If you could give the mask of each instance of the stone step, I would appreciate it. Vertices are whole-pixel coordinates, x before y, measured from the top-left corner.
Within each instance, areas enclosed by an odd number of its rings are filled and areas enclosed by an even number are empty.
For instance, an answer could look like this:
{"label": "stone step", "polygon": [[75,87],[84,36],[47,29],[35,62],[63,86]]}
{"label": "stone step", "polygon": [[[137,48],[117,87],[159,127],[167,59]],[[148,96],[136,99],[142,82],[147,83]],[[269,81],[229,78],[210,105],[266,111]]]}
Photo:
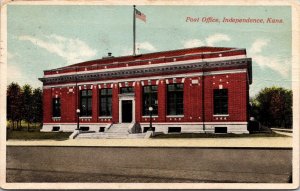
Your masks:
{"label": "stone step", "polygon": [[125,127],[116,127],[114,124],[113,126],[109,128],[106,132],[121,132],[128,133],[128,127],[127,126]]}
{"label": "stone step", "polygon": [[82,135],[80,134],[76,137],[88,137],[103,136],[127,136],[130,134],[126,133],[107,133],[103,134],[89,134],[91,135],[84,134]]}
{"label": "stone step", "polygon": [[115,128],[113,127],[109,129],[105,132],[112,131],[128,131],[128,128]]}
{"label": "stone step", "polygon": [[103,132],[85,133],[80,134],[75,138],[82,139],[97,139],[97,138],[101,139],[105,138],[106,139],[129,139],[144,138],[146,134],[145,133],[135,134],[129,134],[128,129],[129,126],[133,124],[127,123],[129,124],[113,124],[107,131]]}
{"label": "stone step", "polygon": [[143,138],[145,137],[145,133],[135,134],[122,134],[106,133],[92,133],[88,134],[80,134],[75,138],[82,139],[95,139],[99,138],[111,139],[124,139],[128,138],[130,139]]}
{"label": "stone step", "polygon": [[129,126],[131,124],[113,124],[112,127],[120,127],[120,128],[124,127],[124,128]]}
{"label": "stone step", "polygon": [[138,136],[134,137],[130,136],[118,136],[114,137],[110,136],[97,136],[93,137],[77,137],[77,139],[142,139],[145,137],[143,136]]}
{"label": "stone step", "polygon": [[119,133],[128,134],[128,131],[108,131],[106,132],[104,133]]}

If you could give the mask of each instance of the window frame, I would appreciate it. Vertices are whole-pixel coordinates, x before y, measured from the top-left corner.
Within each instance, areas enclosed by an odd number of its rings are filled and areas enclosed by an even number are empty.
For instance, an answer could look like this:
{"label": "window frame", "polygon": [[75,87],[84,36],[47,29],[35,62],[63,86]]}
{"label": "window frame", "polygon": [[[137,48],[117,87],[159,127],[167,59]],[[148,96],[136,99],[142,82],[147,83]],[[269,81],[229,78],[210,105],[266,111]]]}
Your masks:
{"label": "window frame", "polygon": [[213,92],[213,115],[228,115],[228,105],[229,101],[228,96],[228,89],[214,89]]}
{"label": "window frame", "polygon": [[[92,99],[93,93],[91,89],[87,89],[83,90],[80,90],[79,100],[80,108],[80,117],[91,117],[92,115],[92,111],[93,103]],[[86,110],[83,110],[83,100],[85,100],[85,104],[87,108]],[[89,109],[89,99],[91,103],[91,107]],[[82,95],[84,91],[86,91],[86,95]],[[91,95],[89,95],[89,92],[91,92]]]}
{"label": "window frame", "polygon": [[[99,89],[99,117],[111,117],[112,115],[112,108],[113,110],[112,103],[112,96],[113,92],[112,94],[113,89],[111,88],[102,88],[104,89]],[[105,108],[105,112],[103,114],[102,106],[104,102],[106,106]],[[110,100],[110,108],[109,107],[109,98]],[[105,90],[105,94],[101,92],[104,92]],[[102,100],[104,99],[105,101],[103,102]],[[110,114],[109,111],[109,109],[110,110]],[[110,93],[109,91],[110,89]]]}
{"label": "window frame", "polygon": [[[172,84],[168,84],[166,88],[167,88],[167,115],[171,116],[179,116],[184,115],[184,84],[182,83],[176,83]],[[175,113],[174,114],[171,110],[172,104],[175,109]],[[173,90],[169,90],[171,86],[175,86],[173,88]],[[179,88],[178,86],[183,86]]]}
{"label": "window frame", "polygon": [[[142,112],[143,116],[149,116],[150,114],[149,107],[152,106],[153,108],[152,115],[157,116],[158,116],[158,86],[156,85],[146,85],[148,86],[143,86],[142,91]],[[147,105],[145,102],[145,97],[148,96]],[[145,89],[150,87],[149,92],[144,92],[146,91]],[[153,87],[156,87],[156,90],[153,90]],[[149,104],[149,102],[153,102]],[[156,99],[154,98],[156,97]],[[156,93],[156,96],[155,95]]]}
{"label": "window frame", "polygon": [[[130,86],[126,87],[120,87],[120,94],[128,94],[136,92],[135,91],[135,90],[133,86]],[[128,90],[126,91],[128,92],[123,92],[124,89]],[[130,89],[133,91],[128,91]]]}
{"label": "window frame", "polygon": [[[52,117],[61,117],[61,102],[59,97],[57,98],[52,98]],[[55,102],[57,99],[58,101],[58,107]]]}

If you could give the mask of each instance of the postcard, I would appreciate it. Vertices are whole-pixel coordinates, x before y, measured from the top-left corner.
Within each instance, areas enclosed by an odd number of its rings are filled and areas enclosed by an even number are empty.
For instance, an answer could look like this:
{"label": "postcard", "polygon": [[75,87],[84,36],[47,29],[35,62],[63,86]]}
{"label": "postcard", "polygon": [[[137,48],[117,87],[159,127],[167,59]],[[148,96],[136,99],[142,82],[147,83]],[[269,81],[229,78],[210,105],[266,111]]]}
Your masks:
{"label": "postcard", "polygon": [[6,1],[1,4],[1,62],[0,66],[1,130],[1,189],[295,189],[299,188],[299,83],[300,75],[299,35],[300,1],[192,1],[188,2],[170,1],[50,1]]}

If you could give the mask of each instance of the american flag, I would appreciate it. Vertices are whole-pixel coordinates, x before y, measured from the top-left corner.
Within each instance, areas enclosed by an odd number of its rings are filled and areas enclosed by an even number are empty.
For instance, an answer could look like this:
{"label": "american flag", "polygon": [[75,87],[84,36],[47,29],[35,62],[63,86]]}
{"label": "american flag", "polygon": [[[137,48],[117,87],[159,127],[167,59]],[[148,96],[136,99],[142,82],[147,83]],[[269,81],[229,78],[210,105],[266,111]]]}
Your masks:
{"label": "american flag", "polygon": [[145,22],[146,22],[146,15],[145,15],[141,12],[139,10],[135,9],[135,17]]}

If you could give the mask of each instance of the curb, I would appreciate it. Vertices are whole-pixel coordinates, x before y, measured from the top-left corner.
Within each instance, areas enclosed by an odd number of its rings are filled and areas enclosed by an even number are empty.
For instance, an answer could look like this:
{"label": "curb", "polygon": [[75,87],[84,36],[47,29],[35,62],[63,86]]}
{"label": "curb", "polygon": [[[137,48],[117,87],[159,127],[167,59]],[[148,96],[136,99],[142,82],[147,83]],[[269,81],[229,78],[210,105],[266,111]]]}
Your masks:
{"label": "curb", "polygon": [[250,148],[293,148],[293,137],[279,137],[277,138],[266,138],[244,139],[237,139],[233,138],[229,139],[214,139],[216,138],[194,139],[96,139],[98,140],[90,139],[81,139],[79,140],[69,139],[61,141],[49,140],[10,140],[6,142],[6,146],[28,146],[69,147],[115,147],[122,148],[120,147],[143,148],[195,148],[243,148],[241,149]]}
{"label": "curb", "polygon": [[177,148],[186,149],[239,149],[244,150],[244,149],[263,150],[291,150],[294,148],[290,147],[220,147],[198,146],[200,147],[192,146],[191,147],[185,146],[142,146],[94,146],[96,145],[88,146],[83,146],[65,145],[7,145],[7,147],[71,147],[76,148],[74,147],[82,148],[87,147],[94,148],[98,147],[105,148],[136,148],[143,149],[141,148],[150,149],[166,148],[175,149],[179,149]]}

